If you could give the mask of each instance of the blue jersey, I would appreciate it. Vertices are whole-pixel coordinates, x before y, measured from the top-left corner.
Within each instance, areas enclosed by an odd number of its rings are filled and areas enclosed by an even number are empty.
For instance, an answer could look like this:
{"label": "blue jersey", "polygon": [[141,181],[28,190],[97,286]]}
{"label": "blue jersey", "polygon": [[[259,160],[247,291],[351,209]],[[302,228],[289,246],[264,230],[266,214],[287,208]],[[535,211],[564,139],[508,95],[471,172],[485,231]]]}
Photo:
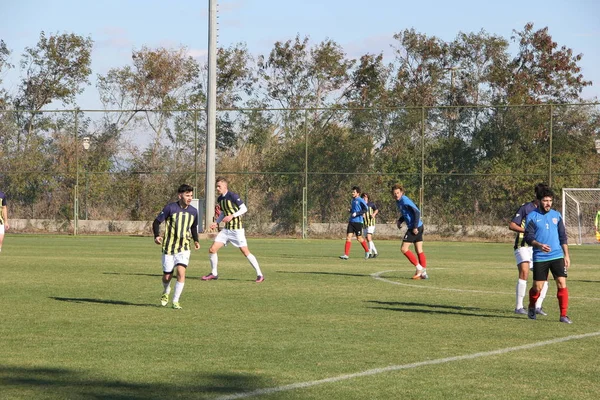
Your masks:
{"label": "blue jersey", "polygon": [[422,227],[423,223],[420,217],[420,210],[411,199],[404,195],[399,199],[401,200],[396,200],[396,205],[398,210],[401,214],[403,219],[406,223],[408,229],[412,229]]}
{"label": "blue jersey", "polygon": [[560,213],[552,209],[546,213],[539,209],[536,209],[531,211],[527,217],[525,231],[525,240],[530,245],[534,240],[542,244],[546,244],[550,247],[551,251],[547,253],[536,247],[533,250],[533,262],[539,262],[548,261],[563,258],[564,256],[562,245],[567,243],[567,236],[563,221]]}
{"label": "blue jersey", "polygon": [[364,199],[358,196],[358,197],[353,198],[351,202],[349,222],[358,223],[363,223],[363,214],[368,213],[368,208],[367,204]]}
{"label": "blue jersey", "polygon": [[[522,205],[521,206],[511,221],[518,225],[525,229],[526,219],[528,214],[533,210],[537,209],[537,205],[533,202],[529,202]],[[524,233],[518,232],[517,233],[514,244],[514,249],[521,247],[527,246]]]}
{"label": "blue jersey", "polygon": [[165,233],[162,248],[164,254],[175,254],[184,251],[190,250],[190,236],[192,231],[197,232],[198,228],[198,213],[196,208],[190,205],[183,209],[177,201],[166,205],[162,211],[156,218],[157,223],[165,222]]}

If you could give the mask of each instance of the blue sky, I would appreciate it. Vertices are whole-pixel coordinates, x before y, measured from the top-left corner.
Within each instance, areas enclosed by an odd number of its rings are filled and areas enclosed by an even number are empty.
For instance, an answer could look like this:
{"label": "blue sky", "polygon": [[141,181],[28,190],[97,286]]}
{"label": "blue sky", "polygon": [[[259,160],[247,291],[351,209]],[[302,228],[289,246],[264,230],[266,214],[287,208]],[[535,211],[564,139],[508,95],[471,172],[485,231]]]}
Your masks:
{"label": "blue sky", "polygon": [[[348,0],[306,0],[302,2],[279,0],[219,0],[219,46],[225,47],[243,41],[253,55],[268,54],[274,42],[292,39],[297,35],[310,37],[313,45],[329,37],[341,45],[351,59],[366,53],[389,53],[394,34],[408,28],[447,41],[453,40],[459,32],[478,32],[482,30],[509,39],[513,30],[521,30],[527,22],[533,22],[536,29],[547,27],[556,42],[584,55],[580,65],[585,78],[595,83],[584,91],[584,98],[600,97],[600,2],[593,0],[531,0],[479,1],[469,0],[408,2],[399,0],[364,1]],[[78,101],[83,109],[100,107],[95,84],[97,74],[105,74],[110,68],[126,66],[131,62],[131,51],[146,46],[187,47],[192,55],[200,60],[206,58],[208,29],[208,1],[174,0],[106,0],[100,1],[72,0],[0,0],[0,37],[13,53],[9,62],[17,66],[25,47],[34,47],[42,30],[48,33],[73,33],[92,37],[94,43],[91,84]],[[11,92],[16,91],[19,81],[18,69],[2,73],[3,87]]]}

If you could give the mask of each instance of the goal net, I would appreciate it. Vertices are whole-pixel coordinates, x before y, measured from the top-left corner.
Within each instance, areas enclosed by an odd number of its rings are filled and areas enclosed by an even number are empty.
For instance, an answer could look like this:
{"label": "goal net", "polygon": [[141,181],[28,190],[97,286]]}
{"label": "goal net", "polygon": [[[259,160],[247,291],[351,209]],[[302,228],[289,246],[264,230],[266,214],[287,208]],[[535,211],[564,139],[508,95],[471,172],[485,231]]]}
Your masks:
{"label": "goal net", "polygon": [[582,244],[600,243],[600,234],[596,233],[600,230],[600,188],[564,188],[562,191],[562,215],[569,239],[569,243]]}

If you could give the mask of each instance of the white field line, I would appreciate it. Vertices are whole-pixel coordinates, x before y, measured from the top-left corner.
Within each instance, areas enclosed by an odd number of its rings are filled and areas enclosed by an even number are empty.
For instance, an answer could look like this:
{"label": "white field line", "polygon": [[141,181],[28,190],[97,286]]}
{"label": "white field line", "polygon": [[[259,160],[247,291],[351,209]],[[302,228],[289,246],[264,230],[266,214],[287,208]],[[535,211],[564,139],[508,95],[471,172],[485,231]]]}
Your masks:
{"label": "white field line", "polygon": [[[370,276],[377,280],[391,284],[403,286],[419,288],[426,289],[448,291],[460,292],[479,293],[490,294],[515,295],[514,291],[512,292],[487,291],[466,289],[448,288],[441,287],[427,286],[420,284],[411,284],[399,282],[388,279],[381,276],[382,275],[389,272],[395,272],[400,270],[385,270],[387,271],[382,271],[371,274]],[[570,299],[600,300],[600,298],[587,297],[569,296]]]}
{"label": "white field line", "polygon": [[382,368],[372,369],[356,373],[341,375],[334,377],[323,379],[298,383],[270,388],[259,389],[247,392],[242,392],[218,397],[217,400],[224,400],[243,399],[263,395],[305,388],[336,382],[369,376],[395,371],[410,369],[426,366],[479,358],[484,357],[499,355],[522,350],[527,350],[538,347],[545,346],[568,341],[600,336],[600,331],[590,333],[570,336],[519,346],[506,348],[490,351],[451,357],[443,358],[400,365],[394,365]]}

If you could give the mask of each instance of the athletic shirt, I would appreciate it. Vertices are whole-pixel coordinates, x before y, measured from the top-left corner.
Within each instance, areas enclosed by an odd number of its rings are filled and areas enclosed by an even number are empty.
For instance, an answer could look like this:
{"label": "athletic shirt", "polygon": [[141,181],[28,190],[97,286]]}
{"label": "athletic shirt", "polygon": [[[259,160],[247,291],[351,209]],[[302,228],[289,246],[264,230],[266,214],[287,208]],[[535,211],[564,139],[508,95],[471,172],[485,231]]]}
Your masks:
{"label": "athletic shirt", "polygon": [[[511,221],[525,229],[527,215],[533,210],[538,209],[534,202],[529,202],[521,205],[516,214]],[[524,233],[518,232],[517,233],[515,238],[514,247],[515,250],[521,247],[528,247],[526,242]]]}
{"label": "athletic shirt", "polygon": [[375,216],[373,216],[374,211],[378,209],[376,205],[372,202],[368,202],[367,204],[368,210],[364,215],[364,224],[366,227],[375,226]]}
{"label": "athletic shirt", "polygon": [[550,261],[564,257],[564,254],[561,245],[567,244],[567,236],[563,221],[560,213],[552,209],[545,213],[537,208],[529,213],[526,220],[526,226],[525,239],[530,246],[533,240],[535,240],[540,243],[550,245],[551,252],[546,253],[535,246],[533,250],[533,258],[534,262]]}
{"label": "athletic shirt", "polygon": [[[351,203],[350,214],[349,222],[354,223],[363,223],[363,214],[367,212],[368,208],[367,204],[364,199],[359,196],[352,199]],[[351,216],[356,212],[356,216]]]}
{"label": "athletic shirt", "polygon": [[401,214],[405,221],[408,229],[412,229],[421,227],[424,224],[420,218],[420,211],[411,199],[404,195],[399,199],[401,200],[396,200],[396,205],[398,210]]}
{"label": "athletic shirt", "polygon": [[4,224],[3,215],[1,211],[3,207],[7,206],[6,201],[6,197],[4,193],[2,192],[0,192],[0,225],[2,225]]}
{"label": "athletic shirt", "polygon": [[[229,191],[224,195],[220,195],[217,200],[220,208],[226,217],[227,216],[231,215],[238,211],[244,203],[241,199],[239,195],[233,192]],[[241,216],[237,216],[230,221],[225,224],[225,229],[229,229],[233,230],[238,229],[242,229],[243,227]]]}
{"label": "athletic shirt", "polygon": [[177,201],[166,205],[160,214],[155,219],[161,223],[165,221],[165,233],[162,245],[162,250],[164,254],[175,254],[184,251],[190,250],[190,244],[191,230],[195,229],[197,232],[198,226],[198,213],[196,208],[190,205],[186,208],[182,208]]}

